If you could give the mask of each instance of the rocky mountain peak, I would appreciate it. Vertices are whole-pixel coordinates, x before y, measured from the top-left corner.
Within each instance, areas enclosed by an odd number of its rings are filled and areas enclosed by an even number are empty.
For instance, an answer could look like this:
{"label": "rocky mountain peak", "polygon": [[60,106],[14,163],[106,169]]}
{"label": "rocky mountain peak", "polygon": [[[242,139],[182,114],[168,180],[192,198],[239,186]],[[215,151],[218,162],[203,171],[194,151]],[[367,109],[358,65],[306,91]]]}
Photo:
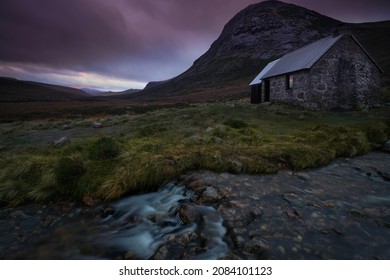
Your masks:
{"label": "rocky mountain peak", "polygon": [[316,40],[324,36],[331,34],[332,30],[342,23],[311,10],[291,4],[287,4],[279,1],[265,1],[257,4],[250,5],[235,16],[226,24],[219,38],[214,42],[209,50],[198,62],[212,58],[217,59],[229,57],[242,57],[254,59],[268,59],[280,56],[284,54]]}
{"label": "rocky mountain peak", "polygon": [[[249,83],[268,62],[296,49],[322,38],[333,34],[335,30],[347,27],[360,34],[363,41],[371,42],[374,37],[382,38],[384,33],[389,31],[386,24],[380,24],[381,27],[375,29],[371,26],[344,23],[313,11],[299,6],[278,1],[264,1],[249,6],[238,13],[225,25],[222,32],[206,53],[196,60],[190,68],[179,76],[164,82],[154,83],[139,93],[133,95],[129,98],[146,99],[158,99],[170,97],[184,96],[198,92],[204,92],[210,89],[225,89],[230,86],[238,86],[242,89],[240,94],[245,94]],[[385,45],[377,45],[377,52],[387,49]],[[220,90],[221,94],[225,94],[227,90]]]}

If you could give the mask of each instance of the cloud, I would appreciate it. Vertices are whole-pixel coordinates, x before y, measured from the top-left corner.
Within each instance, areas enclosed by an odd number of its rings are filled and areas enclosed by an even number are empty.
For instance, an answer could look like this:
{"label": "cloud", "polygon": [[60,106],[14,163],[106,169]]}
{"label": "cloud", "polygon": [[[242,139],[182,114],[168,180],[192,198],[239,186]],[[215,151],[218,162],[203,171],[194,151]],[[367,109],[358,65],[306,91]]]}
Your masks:
{"label": "cloud", "polygon": [[[78,73],[88,73],[144,82],[170,78],[179,74],[190,66],[194,60],[204,53],[221,32],[224,24],[239,11],[248,5],[258,2],[257,0],[141,0],[117,0],[113,1],[101,0],[0,0],[0,62],[4,65],[17,64],[21,67],[26,64],[26,69],[35,64],[40,69],[71,71]],[[355,20],[386,19],[389,5],[387,0],[324,1],[293,0],[289,1],[337,18],[343,20]]]}
{"label": "cloud", "polygon": [[86,72],[51,68],[34,64],[24,63],[2,63],[0,66],[0,76],[8,76],[24,80],[28,80],[59,85],[69,86],[76,88],[89,88],[92,84],[94,89],[105,91],[120,91],[132,88],[133,89],[142,89],[145,85],[145,83],[139,81],[127,79],[123,79],[113,76],[90,72]]}

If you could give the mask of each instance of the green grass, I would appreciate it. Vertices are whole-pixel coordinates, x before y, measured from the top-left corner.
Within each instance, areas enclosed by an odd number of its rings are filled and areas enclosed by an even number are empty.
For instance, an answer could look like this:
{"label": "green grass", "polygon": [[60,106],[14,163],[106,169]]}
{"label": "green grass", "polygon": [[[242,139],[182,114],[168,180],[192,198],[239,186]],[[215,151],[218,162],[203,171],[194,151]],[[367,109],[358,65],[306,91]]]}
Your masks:
{"label": "green grass", "polygon": [[[110,117],[102,122],[111,121],[120,133],[115,136],[88,137],[74,141],[62,148],[44,147],[33,147],[13,149],[11,145],[1,149],[0,170],[0,200],[15,205],[31,201],[66,200],[80,200],[85,196],[91,196],[98,200],[111,200],[130,193],[148,192],[157,188],[165,181],[177,177],[190,170],[210,170],[220,172],[263,174],[271,174],[283,169],[300,170],[324,165],[338,157],[351,157],[366,153],[376,144],[385,142],[390,136],[389,108],[383,108],[366,112],[332,113],[304,111],[282,105],[265,107],[242,103],[234,104],[215,103],[165,109],[129,117]],[[54,126],[48,123],[41,125],[49,128]],[[8,124],[7,131],[12,131]]]}

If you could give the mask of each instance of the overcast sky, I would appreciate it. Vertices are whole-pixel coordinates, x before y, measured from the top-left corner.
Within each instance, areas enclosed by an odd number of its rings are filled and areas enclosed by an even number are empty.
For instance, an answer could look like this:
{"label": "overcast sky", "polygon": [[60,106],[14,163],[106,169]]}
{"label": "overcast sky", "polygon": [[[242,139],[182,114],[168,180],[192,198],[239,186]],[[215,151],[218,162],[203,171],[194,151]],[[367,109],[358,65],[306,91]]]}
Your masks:
{"label": "overcast sky", "polygon": [[[0,75],[64,85],[80,88],[85,87],[110,90],[121,90],[131,88],[141,88],[149,81],[163,80],[178,75],[192,65],[193,61],[205,52],[222,31],[223,27],[236,13],[259,0],[79,0],[0,0]],[[291,0],[286,2],[297,4],[345,22],[360,22],[390,20],[390,0]]]}

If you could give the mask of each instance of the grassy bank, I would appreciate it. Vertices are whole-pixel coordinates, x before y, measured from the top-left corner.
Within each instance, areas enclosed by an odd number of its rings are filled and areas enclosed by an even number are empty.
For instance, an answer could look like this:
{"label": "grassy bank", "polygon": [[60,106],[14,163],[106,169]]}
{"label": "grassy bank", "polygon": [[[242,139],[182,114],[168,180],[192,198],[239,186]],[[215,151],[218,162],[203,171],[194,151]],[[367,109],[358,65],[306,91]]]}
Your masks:
{"label": "grassy bank", "polygon": [[[366,153],[376,144],[381,144],[390,137],[389,109],[384,108],[365,112],[354,112],[341,114],[304,111],[280,105],[268,107],[257,106],[244,103],[217,103],[213,104],[202,104],[181,108],[164,109],[139,115],[123,116],[115,123],[115,117],[103,118],[102,123],[113,123],[112,133],[108,135],[86,137],[73,141],[60,149],[49,146],[31,146],[22,149],[13,147],[11,142],[1,149],[0,170],[0,200],[12,205],[34,201],[63,200],[80,200],[87,196],[100,200],[108,200],[117,198],[129,193],[146,192],[157,188],[166,180],[174,178],[190,170],[204,169],[237,173],[270,174],[286,168],[297,170],[325,165],[337,157],[350,157]],[[41,123],[40,129],[51,129],[55,125],[48,123]]]}

